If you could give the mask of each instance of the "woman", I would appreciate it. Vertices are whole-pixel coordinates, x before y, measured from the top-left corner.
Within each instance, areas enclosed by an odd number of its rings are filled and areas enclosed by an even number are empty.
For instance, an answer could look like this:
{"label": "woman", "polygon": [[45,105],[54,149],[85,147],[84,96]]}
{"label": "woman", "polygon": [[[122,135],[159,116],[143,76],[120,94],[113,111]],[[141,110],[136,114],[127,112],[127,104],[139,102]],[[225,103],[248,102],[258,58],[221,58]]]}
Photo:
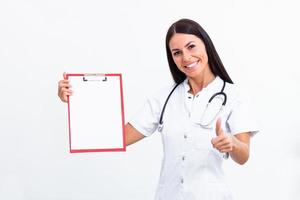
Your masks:
{"label": "woman", "polygon": [[[125,125],[126,145],[132,144],[153,133],[158,129],[161,133],[164,146],[164,155],[159,183],[156,195],[157,200],[199,200],[205,199],[210,200],[233,199],[227,187],[221,165],[224,159],[229,155],[236,163],[243,164],[249,159],[249,145],[251,135],[257,132],[256,126],[250,117],[246,107],[238,95],[231,79],[227,73],[219,57],[209,36],[199,24],[189,19],[181,19],[173,24],[168,30],[166,38],[166,48],[168,61],[171,73],[176,84],[175,86],[164,88],[146,102],[143,108]],[[58,94],[62,101],[67,102],[67,96],[72,94],[68,80],[60,80]],[[213,99],[208,107],[207,105],[210,99]]]}

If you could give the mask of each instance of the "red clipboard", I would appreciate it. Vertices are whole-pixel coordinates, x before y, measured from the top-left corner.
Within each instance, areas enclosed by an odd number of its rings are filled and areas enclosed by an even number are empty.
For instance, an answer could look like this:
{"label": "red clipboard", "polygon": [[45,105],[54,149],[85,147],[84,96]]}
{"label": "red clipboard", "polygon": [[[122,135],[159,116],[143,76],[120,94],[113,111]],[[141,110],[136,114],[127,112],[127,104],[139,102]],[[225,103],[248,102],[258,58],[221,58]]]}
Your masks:
{"label": "red clipboard", "polygon": [[67,74],[66,76],[69,81],[73,91],[72,95],[68,97],[68,112],[69,134],[69,143],[70,153],[99,152],[105,152],[126,151],[124,121],[124,107],[123,100],[122,77],[120,73],[101,74],[99,73],[87,74]]}

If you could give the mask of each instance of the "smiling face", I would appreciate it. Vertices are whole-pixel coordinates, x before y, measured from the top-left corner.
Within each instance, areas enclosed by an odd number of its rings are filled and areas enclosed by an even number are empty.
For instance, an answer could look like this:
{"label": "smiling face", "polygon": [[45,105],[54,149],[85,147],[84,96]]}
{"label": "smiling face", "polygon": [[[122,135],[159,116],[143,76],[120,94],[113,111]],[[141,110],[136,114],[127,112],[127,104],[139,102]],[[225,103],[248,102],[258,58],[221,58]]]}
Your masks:
{"label": "smiling face", "polygon": [[205,46],[201,39],[191,34],[175,33],[170,40],[169,45],[170,50],[174,61],[179,70],[185,74],[189,79],[196,79],[200,78],[203,79],[207,75],[211,77],[212,73],[209,67],[208,61],[208,57],[206,51]]}

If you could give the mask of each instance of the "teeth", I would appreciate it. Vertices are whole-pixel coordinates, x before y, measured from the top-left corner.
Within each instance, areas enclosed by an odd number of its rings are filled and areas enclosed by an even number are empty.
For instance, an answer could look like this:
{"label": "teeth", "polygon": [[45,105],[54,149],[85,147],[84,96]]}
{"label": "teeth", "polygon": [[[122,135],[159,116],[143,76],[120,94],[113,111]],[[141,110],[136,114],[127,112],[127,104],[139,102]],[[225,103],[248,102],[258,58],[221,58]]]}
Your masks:
{"label": "teeth", "polygon": [[197,65],[197,62],[193,62],[195,63],[191,63],[191,64],[186,66],[187,68],[191,68]]}

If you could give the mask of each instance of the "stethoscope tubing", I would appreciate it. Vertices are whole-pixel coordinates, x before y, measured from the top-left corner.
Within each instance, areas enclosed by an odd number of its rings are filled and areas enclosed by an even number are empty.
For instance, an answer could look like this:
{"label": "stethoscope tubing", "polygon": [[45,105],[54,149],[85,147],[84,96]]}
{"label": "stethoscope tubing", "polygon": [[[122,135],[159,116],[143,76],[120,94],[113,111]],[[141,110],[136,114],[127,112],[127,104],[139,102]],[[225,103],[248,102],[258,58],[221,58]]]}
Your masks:
{"label": "stethoscope tubing", "polygon": [[180,84],[181,83],[177,84],[176,84],[174,88],[172,89],[167,98],[165,102],[160,116],[158,128],[158,131],[161,132],[163,127],[163,118],[166,106],[172,94],[175,90]]}
{"label": "stethoscope tubing", "polygon": [[[168,96],[166,100],[165,101],[160,117],[158,127],[158,131],[161,132],[163,127],[163,118],[166,107],[169,100],[171,96],[175,90],[181,83],[177,84],[176,84],[171,91]],[[226,105],[227,101],[227,96],[224,91],[226,84],[225,80],[224,82],[223,80],[223,85],[221,91],[216,93],[210,97],[209,102],[208,100],[207,106],[209,106],[209,105],[214,98],[219,95],[222,95],[224,98],[222,105],[222,108]]]}

